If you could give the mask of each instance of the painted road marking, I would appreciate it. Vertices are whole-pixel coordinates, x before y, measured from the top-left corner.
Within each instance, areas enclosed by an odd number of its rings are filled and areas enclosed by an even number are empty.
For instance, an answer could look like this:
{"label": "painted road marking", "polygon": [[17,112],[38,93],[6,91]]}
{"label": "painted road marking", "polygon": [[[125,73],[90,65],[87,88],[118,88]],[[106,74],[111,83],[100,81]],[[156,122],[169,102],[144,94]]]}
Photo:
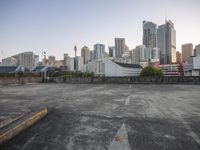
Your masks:
{"label": "painted road marking", "polygon": [[130,101],[131,95],[129,95],[125,101],[125,105],[130,105]]}
{"label": "painted road marking", "polygon": [[125,126],[124,122],[121,127],[118,131],[116,135],[112,141],[110,145],[108,150],[131,150],[130,145],[128,140],[128,136]]}

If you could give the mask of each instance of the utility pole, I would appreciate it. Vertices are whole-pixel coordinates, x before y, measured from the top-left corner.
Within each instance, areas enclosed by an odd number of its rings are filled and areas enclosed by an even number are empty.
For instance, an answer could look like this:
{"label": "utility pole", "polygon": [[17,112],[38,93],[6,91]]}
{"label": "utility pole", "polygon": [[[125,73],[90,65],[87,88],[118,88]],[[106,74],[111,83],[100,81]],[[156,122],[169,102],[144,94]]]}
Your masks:
{"label": "utility pole", "polygon": [[43,78],[43,82],[46,82],[47,77],[46,72],[46,52],[44,51],[43,50],[42,54],[44,57],[44,67],[45,65],[44,70],[44,75],[42,72]]}

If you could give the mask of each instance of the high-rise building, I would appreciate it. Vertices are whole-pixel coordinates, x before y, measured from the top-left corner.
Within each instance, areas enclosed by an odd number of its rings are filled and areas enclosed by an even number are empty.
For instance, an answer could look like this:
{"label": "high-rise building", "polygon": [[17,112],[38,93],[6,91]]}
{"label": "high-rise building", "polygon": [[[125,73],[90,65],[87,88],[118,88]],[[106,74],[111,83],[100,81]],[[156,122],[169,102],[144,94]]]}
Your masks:
{"label": "high-rise building", "polygon": [[75,60],[74,63],[74,69],[77,71],[82,71],[83,69],[83,57],[79,56],[77,56],[73,59]]}
{"label": "high-rise building", "polygon": [[67,67],[67,70],[70,71],[74,71],[74,65],[75,67],[74,62],[74,58],[71,58],[69,57],[65,59],[65,63]]}
{"label": "high-rise building", "polygon": [[148,61],[148,57],[150,56],[150,48],[147,48],[143,45],[138,45],[140,46],[136,46],[135,50],[134,48],[132,53],[133,57],[132,60],[134,64],[138,64],[140,62],[144,61]]}
{"label": "high-rise building", "polygon": [[147,21],[143,21],[143,45],[144,45],[148,48],[154,49],[153,48],[157,47],[157,25],[155,23]]}
{"label": "high-rise building", "polygon": [[182,63],[182,52],[181,54],[178,50],[176,53],[176,60],[177,62],[175,63]]}
{"label": "high-rise building", "polygon": [[200,53],[200,44],[198,45],[196,45],[195,48],[195,56],[199,55]]}
{"label": "high-rise building", "polygon": [[125,39],[123,38],[115,38],[115,57],[118,58],[122,57],[122,55],[126,50],[125,43]]}
{"label": "high-rise building", "polygon": [[27,51],[29,52],[25,52],[12,56],[13,57],[16,59],[17,59],[18,65],[19,65],[30,70],[32,70],[39,62],[39,56],[34,54],[33,52]]}
{"label": "high-rise building", "polygon": [[92,60],[94,60],[94,50],[90,50],[89,53],[89,58],[90,62]]}
{"label": "high-rise building", "polygon": [[56,60],[55,56],[49,56],[48,59],[48,61],[52,62]]}
{"label": "high-rise building", "polygon": [[152,57],[153,54],[155,58],[156,56],[156,52],[152,52],[152,49],[150,48],[144,47],[144,52],[143,61],[149,61]]}
{"label": "high-rise building", "polygon": [[167,21],[166,21],[164,25],[159,26],[157,30],[157,47],[159,48],[160,52],[160,64],[168,64],[175,63],[176,61],[176,30],[174,28],[174,24],[169,20]]}
{"label": "high-rise building", "polygon": [[48,65],[53,66],[55,65],[56,60],[55,56],[49,56],[47,62]]}
{"label": "high-rise building", "polygon": [[105,52],[105,45],[104,44],[100,44],[98,43],[94,45],[94,59],[101,59],[103,56]]}
{"label": "high-rise building", "polygon": [[157,47],[159,48],[160,52],[160,64],[167,64],[166,55],[167,57],[166,50],[166,26],[164,25],[160,25],[162,26],[158,26],[157,33]]}
{"label": "high-rise building", "polygon": [[187,62],[188,61],[190,57],[194,55],[193,46],[193,44],[191,43],[186,43],[188,44],[183,44],[182,47],[182,60],[183,62]]}
{"label": "high-rise building", "polygon": [[[159,49],[155,47],[156,48],[151,49],[151,57],[149,58],[153,59],[159,59],[160,55],[159,57]],[[159,61],[160,60],[158,60],[158,61]]]}
{"label": "high-rise building", "polygon": [[126,44],[125,47],[125,52],[129,52],[129,48]]}
{"label": "high-rise building", "polygon": [[63,57],[64,55],[63,59],[66,60],[64,59],[69,58],[69,54],[68,53],[64,53]]}
{"label": "high-rise building", "polygon": [[13,65],[17,65],[17,59],[13,57],[8,57],[3,59],[2,60],[2,65],[7,65],[5,66],[9,65],[7,66]]}
{"label": "high-rise building", "polygon": [[115,57],[115,47],[114,46],[110,46],[108,47],[109,51],[109,57]]}
{"label": "high-rise building", "polygon": [[89,59],[89,48],[86,46],[84,46],[81,50],[81,57],[83,57],[83,62],[84,64],[88,63]]}

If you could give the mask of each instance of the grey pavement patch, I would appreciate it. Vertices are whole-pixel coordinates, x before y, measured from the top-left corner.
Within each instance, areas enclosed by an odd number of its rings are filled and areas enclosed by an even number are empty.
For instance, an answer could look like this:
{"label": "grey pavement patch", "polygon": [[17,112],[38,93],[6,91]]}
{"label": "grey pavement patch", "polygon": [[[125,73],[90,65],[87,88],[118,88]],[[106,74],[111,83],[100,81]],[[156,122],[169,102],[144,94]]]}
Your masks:
{"label": "grey pavement patch", "polygon": [[182,123],[187,130],[188,131],[188,135],[192,137],[193,139],[198,145],[200,148],[200,139],[196,133],[194,132],[193,131],[186,121],[184,119],[181,114],[182,114],[181,110],[174,110],[176,109],[172,106],[169,106],[169,104],[164,101],[163,97],[159,94],[158,94],[163,102],[167,105],[168,105],[171,112],[172,111]]}
{"label": "grey pavement patch", "polygon": [[109,149],[107,150],[131,150],[130,145],[128,139],[127,131],[126,130],[124,122],[121,127],[118,131],[116,135],[111,143]]}
{"label": "grey pavement patch", "polygon": [[[11,118],[17,115],[31,110],[31,108],[43,105],[51,108],[49,115],[40,122],[36,124],[1,147],[2,149],[11,150],[23,149],[30,150],[40,149],[43,150],[60,150],[64,149],[81,150],[108,150],[111,143],[121,126],[124,120],[131,149],[143,150],[148,149],[159,150],[163,149],[168,150],[200,150],[197,140],[200,135],[199,125],[200,121],[200,95],[199,97],[200,86],[190,85],[132,85],[131,89],[129,84],[110,84],[106,85],[102,84],[33,84],[35,85],[13,86],[9,86],[0,87],[0,118],[10,117]],[[195,140],[195,135],[192,135],[190,131],[196,134],[197,138]],[[125,99],[129,96],[130,101]],[[116,138],[120,140],[122,138]]]}
{"label": "grey pavement patch", "polygon": [[130,101],[131,95],[129,95],[125,101],[125,105],[130,105]]}

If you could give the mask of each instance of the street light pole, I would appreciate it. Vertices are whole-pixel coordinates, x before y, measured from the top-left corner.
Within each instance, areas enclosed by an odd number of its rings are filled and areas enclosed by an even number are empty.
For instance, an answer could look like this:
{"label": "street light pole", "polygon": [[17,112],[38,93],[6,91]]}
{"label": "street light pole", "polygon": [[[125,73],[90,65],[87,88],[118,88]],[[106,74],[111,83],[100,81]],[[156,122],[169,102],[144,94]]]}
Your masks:
{"label": "street light pole", "polygon": [[[44,51],[43,50],[42,54],[44,57],[44,65],[45,67],[44,68],[46,67],[46,52]],[[47,76],[46,73],[46,69],[44,69],[44,73],[43,80],[45,83],[46,81]]]}

